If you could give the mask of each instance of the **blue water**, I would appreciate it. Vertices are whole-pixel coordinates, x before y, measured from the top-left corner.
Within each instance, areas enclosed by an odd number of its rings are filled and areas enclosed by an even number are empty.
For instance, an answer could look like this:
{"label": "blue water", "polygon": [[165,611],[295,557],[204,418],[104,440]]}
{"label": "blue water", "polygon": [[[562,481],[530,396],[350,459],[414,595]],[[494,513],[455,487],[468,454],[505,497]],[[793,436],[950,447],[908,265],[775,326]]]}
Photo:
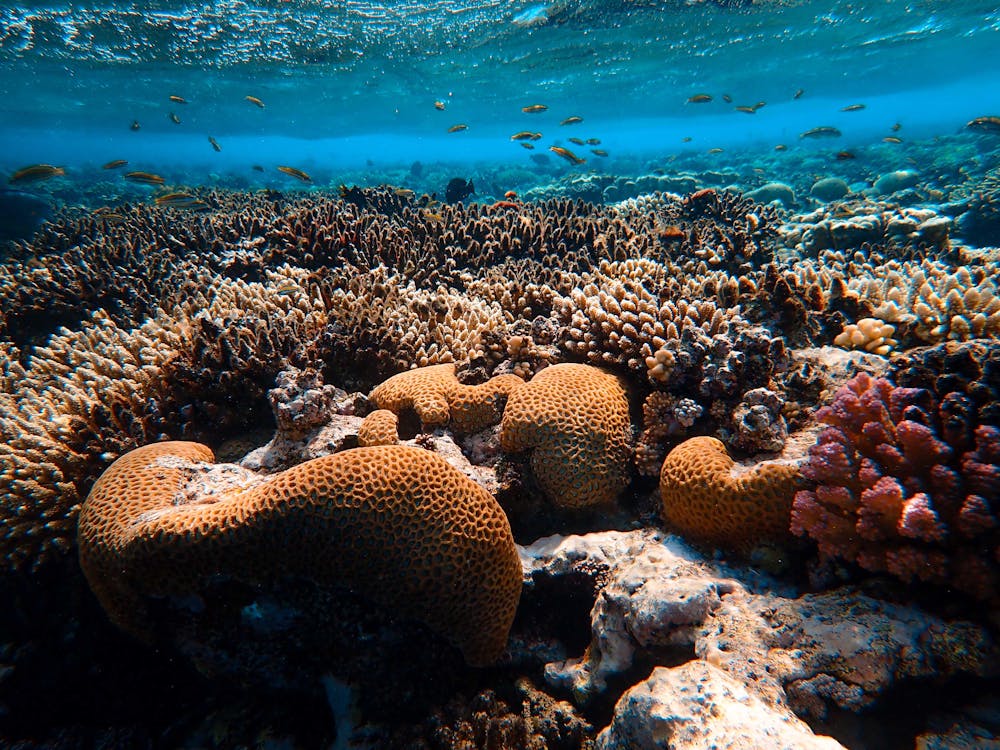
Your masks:
{"label": "blue water", "polygon": [[[834,125],[844,132],[837,148],[877,143],[898,121],[907,140],[957,133],[969,118],[1000,111],[1000,8],[987,2],[904,2],[897,0],[846,2],[475,2],[451,0],[437,3],[317,2],[214,3],[156,2],[85,7],[63,2],[0,6],[0,171],[44,161],[74,169],[127,158],[131,168],[183,172],[189,181],[210,184],[223,173],[250,173],[250,164],[291,164],[329,174],[339,169],[422,162],[531,164],[529,157],[571,137],[599,138],[611,157],[705,153],[709,149],[771,149],[777,142],[829,150],[829,143],[798,143],[798,133],[818,125]],[[524,128],[544,133],[530,153],[508,138]],[[579,171],[611,168],[615,162],[589,156]],[[543,114],[524,114],[520,108],[537,102],[549,106]],[[727,154],[704,155],[706,166],[725,164]],[[697,92],[714,96],[708,104],[686,103]],[[767,101],[753,116],[733,108]],[[570,114],[585,118],[580,125],[559,126]],[[244,99],[248,94],[266,102],[262,110]],[[841,112],[841,107],[864,103],[862,112]],[[449,134],[446,129],[461,122],[469,129]],[[209,134],[222,145],[221,153],[211,150]],[[188,104],[170,103],[169,95],[182,96]]]}

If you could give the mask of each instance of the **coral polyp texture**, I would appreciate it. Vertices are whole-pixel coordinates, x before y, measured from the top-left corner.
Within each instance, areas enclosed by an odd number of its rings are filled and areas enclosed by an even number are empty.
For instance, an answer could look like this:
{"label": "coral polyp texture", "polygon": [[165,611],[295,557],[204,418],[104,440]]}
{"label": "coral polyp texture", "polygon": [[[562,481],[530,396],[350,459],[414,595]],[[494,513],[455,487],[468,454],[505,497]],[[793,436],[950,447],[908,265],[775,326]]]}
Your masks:
{"label": "coral polyp texture", "polygon": [[926,389],[897,387],[892,381],[860,373],[838,390],[831,404],[817,411],[817,419],[826,426],[801,470],[816,487],[796,493],[792,517],[792,530],[817,540],[822,556],[844,558],[872,571],[885,571],[905,581],[918,580],[948,585],[981,599],[997,599],[1000,565],[1000,428],[977,423],[974,404],[960,393],[951,393],[940,399]]}
{"label": "coral polyp texture", "polygon": [[454,364],[443,364],[419,368],[397,374],[372,390],[371,399],[380,408],[399,414],[407,410],[414,410],[423,427],[431,429],[448,425],[463,433],[476,432],[500,421],[506,399],[512,390],[525,382],[515,375],[499,375],[479,385],[465,385],[456,378]]}
{"label": "coral polyp texture", "polygon": [[503,651],[521,590],[521,567],[506,516],[491,496],[437,455],[404,445],[359,448],[308,461],[262,481],[234,486],[213,495],[188,490],[189,482],[210,467],[214,455],[206,446],[188,442],[164,442],[144,446],[121,457],[101,476],[84,503],[79,522],[80,562],[88,581],[111,619],[125,629],[143,636],[153,628],[145,606],[150,597],[193,594],[214,578],[223,576],[258,585],[280,582],[284,577],[303,576],[320,584],[347,587],[397,616],[418,619],[459,647],[470,666],[493,663]]}
{"label": "coral polyp texture", "polygon": [[757,544],[782,540],[787,536],[792,499],[800,481],[799,470],[793,465],[777,463],[762,463],[740,473],[722,442],[714,438],[701,436],[686,440],[671,451],[664,462],[660,474],[661,511],[668,528],[696,542],[745,551]]}
{"label": "coral polyp texture", "polygon": [[631,454],[631,430],[628,399],[618,378],[596,367],[568,363],[547,367],[511,392],[501,423],[500,440],[502,448],[509,452],[531,450],[531,465],[533,476],[555,506],[574,508],[612,502],[628,483]]}
{"label": "coral polyp texture", "polygon": [[358,429],[358,447],[367,447],[383,445],[393,445],[399,443],[398,424],[398,418],[395,413],[387,409],[377,409],[366,416]]}

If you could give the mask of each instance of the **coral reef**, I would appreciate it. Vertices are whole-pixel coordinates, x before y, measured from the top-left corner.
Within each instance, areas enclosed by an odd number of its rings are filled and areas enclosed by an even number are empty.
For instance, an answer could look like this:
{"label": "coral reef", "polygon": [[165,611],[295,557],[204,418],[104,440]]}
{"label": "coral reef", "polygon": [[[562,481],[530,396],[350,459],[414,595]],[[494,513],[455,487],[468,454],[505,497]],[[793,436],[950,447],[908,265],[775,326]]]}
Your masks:
{"label": "coral reef", "polygon": [[365,447],[383,445],[393,445],[399,443],[398,426],[398,417],[394,412],[387,409],[377,409],[365,417],[358,430],[358,447]]}
{"label": "coral reef", "polygon": [[801,472],[817,486],[796,493],[792,515],[792,530],[817,540],[822,555],[853,561],[869,571],[886,571],[902,579],[943,583],[982,599],[996,598],[999,572],[1000,524],[996,502],[1000,495],[1000,428],[977,423],[969,400],[956,391],[938,400],[930,391],[896,386],[891,381],[861,373],[837,391],[834,402],[818,411],[815,418],[828,426],[821,434]]}
{"label": "coral reef", "polygon": [[147,597],[190,595],[220,574],[259,584],[298,574],[331,585],[347,586],[396,614],[424,621],[460,648],[469,664],[482,665],[495,661],[503,650],[521,590],[520,565],[505,515],[489,494],[430,452],[404,446],[359,448],[301,464],[261,483],[237,473],[208,490],[188,487],[214,458],[207,447],[194,443],[163,442],[136,449],[117,460],[98,480],[83,506],[80,519],[80,563],[93,590],[115,624],[140,635],[151,634]]}
{"label": "coral reef", "polygon": [[734,474],[735,462],[730,458],[722,442],[712,437],[694,437],[683,442],[669,453],[661,469],[660,480],[661,510],[667,526],[688,538],[705,544],[745,549],[764,542],[783,539],[787,535],[792,498],[799,482],[798,468],[792,465],[776,463],[760,464],[741,474]]}
{"label": "coral reef", "polygon": [[534,477],[554,505],[571,508],[609,503],[615,499],[628,482],[631,453],[631,429],[627,396],[617,378],[591,365],[561,364],[548,367],[511,392],[501,423],[500,444],[508,452],[531,450],[531,466]]}

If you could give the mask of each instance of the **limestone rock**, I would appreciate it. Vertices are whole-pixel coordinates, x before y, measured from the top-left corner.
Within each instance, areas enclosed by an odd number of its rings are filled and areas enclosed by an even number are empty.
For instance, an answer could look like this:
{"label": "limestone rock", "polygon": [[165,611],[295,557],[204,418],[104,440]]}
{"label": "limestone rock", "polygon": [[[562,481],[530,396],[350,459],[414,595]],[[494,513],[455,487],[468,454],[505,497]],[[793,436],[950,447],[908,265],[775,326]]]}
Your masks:
{"label": "limestone rock", "polygon": [[612,723],[598,735],[597,746],[600,750],[702,750],[707,747],[722,750],[843,750],[843,745],[829,737],[816,735],[786,707],[768,705],[743,684],[723,671],[704,662],[694,661],[675,668],[656,667],[649,678],[628,690],[617,703]]}
{"label": "limestone rock", "polygon": [[829,177],[817,181],[812,186],[810,190],[810,195],[820,200],[828,201],[838,200],[846,196],[850,193],[850,187],[843,179],[834,177]]}

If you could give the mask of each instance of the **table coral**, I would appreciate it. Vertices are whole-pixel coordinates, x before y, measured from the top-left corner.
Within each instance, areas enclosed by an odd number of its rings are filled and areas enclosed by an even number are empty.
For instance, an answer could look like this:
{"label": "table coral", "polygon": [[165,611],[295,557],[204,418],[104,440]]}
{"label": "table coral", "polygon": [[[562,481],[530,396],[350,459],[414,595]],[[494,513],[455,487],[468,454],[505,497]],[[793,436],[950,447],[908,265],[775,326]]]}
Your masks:
{"label": "table coral", "polygon": [[414,411],[424,427],[431,429],[448,425],[462,433],[473,433],[499,422],[508,396],[524,380],[512,374],[497,376],[480,385],[466,385],[458,382],[453,364],[443,364],[419,368],[397,374],[379,385],[372,391],[371,400],[381,409],[386,409],[397,414],[410,409]]}
{"label": "table coral", "polygon": [[397,615],[421,620],[459,647],[470,665],[493,663],[503,651],[521,589],[521,566],[505,514],[489,494],[433,453],[405,446],[360,448],[309,461],[263,481],[205,496],[187,490],[188,483],[214,459],[209,448],[197,443],[163,442],[136,449],[116,461],[95,484],[82,509],[79,526],[81,566],[95,594],[113,621],[130,632],[148,636],[151,627],[145,605],[149,597],[192,594],[220,575],[255,584],[277,583],[284,577],[301,575],[323,584],[349,587]]}
{"label": "table coral", "polygon": [[816,539],[822,556],[844,558],[872,571],[886,571],[906,581],[915,579],[949,585],[982,599],[996,598],[1000,555],[1000,428],[977,423],[955,393],[938,401],[929,390],[898,387],[889,380],[861,373],[837,391],[832,404],[817,411],[817,419],[828,426],[820,435],[801,471],[816,487],[796,493],[792,516],[792,531]]}
{"label": "table coral", "polygon": [[627,396],[618,378],[593,366],[574,364],[561,364],[548,367],[511,392],[501,423],[500,440],[502,448],[510,453],[531,449],[531,466],[535,479],[555,505],[569,508],[589,506],[613,501],[628,482],[631,453],[631,428]]}
{"label": "table coral", "polygon": [[792,498],[800,479],[797,466],[764,462],[741,474],[734,474],[735,463],[729,456],[722,441],[709,437],[695,437],[683,442],[668,454],[660,473],[661,512],[668,527],[693,541],[729,548],[746,549],[760,543],[784,538],[787,534]]}

